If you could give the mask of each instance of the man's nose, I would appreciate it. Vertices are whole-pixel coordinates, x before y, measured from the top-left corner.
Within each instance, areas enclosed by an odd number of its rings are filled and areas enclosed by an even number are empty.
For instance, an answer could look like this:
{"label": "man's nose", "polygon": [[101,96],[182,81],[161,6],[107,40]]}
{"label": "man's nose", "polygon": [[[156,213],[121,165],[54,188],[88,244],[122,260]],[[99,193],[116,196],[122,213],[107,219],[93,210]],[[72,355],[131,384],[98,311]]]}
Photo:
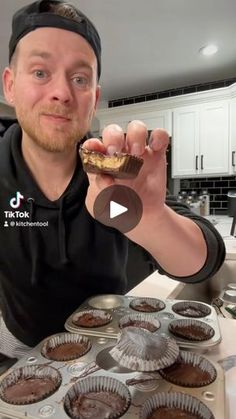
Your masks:
{"label": "man's nose", "polygon": [[55,78],[52,85],[50,86],[51,92],[50,90],[51,98],[52,100],[61,102],[62,103],[68,103],[72,101],[73,99],[72,82],[64,75],[59,75],[61,76]]}

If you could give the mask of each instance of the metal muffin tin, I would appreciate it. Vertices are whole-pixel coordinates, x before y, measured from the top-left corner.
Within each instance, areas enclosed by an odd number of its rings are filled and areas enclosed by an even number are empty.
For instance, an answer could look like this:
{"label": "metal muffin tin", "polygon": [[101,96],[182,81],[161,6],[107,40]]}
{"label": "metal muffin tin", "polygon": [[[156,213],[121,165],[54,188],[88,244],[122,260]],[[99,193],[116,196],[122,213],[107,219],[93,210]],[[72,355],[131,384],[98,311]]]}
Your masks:
{"label": "metal muffin tin", "polygon": [[[182,302],[187,302],[187,300],[170,300],[172,299],[160,300],[165,303],[165,308],[157,312],[151,313],[146,313],[134,310],[130,306],[130,302],[139,297],[126,296],[109,294],[105,295],[95,296],[88,299],[68,318],[65,324],[65,329],[73,333],[79,333],[90,336],[93,335],[104,337],[116,338],[121,331],[119,324],[121,318],[129,314],[145,314],[159,320],[161,325],[159,329],[155,333],[161,334],[174,338],[181,348],[208,349],[217,345],[221,342],[221,334],[218,321],[217,314],[214,308],[207,304],[200,303],[210,309],[210,314],[204,317],[198,318],[191,317],[192,321],[195,319],[213,328],[215,333],[213,337],[205,341],[192,341],[174,336],[168,329],[168,327],[171,321],[181,319],[190,319],[190,317],[183,316],[176,313],[172,310],[174,304]],[[112,316],[112,321],[108,324],[104,326],[88,328],[76,326],[72,320],[75,315],[86,310],[102,310],[108,313]]]}
{"label": "metal muffin tin", "polygon": [[205,357],[210,361],[217,371],[217,379],[212,383],[206,386],[198,388],[188,388],[172,384],[164,380],[157,372],[151,373],[142,373],[129,370],[119,366],[110,355],[109,351],[116,343],[116,339],[103,337],[89,336],[92,346],[89,352],[83,356],[72,361],[64,362],[51,361],[45,358],[41,354],[41,349],[47,338],[30,351],[28,355],[22,358],[1,377],[0,384],[2,379],[16,368],[23,367],[27,365],[49,365],[57,369],[60,373],[62,377],[62,383],[58,390],[51,396],[39,402],[23,406],[9,404],[0,400],[0,417],[4,419],[22,419],[26,417],[30,419],[39,419],[43,418],[58,419],[68,419],[69,417],[64,409],[64,397],[73,384],[77,381],[90,376],[110,376],[127,385],[131,395],[131,404],[129,408],[122,418],[129,419],[138,419],[141,408],[146,399],[158,392],[181,392],[186,394],[190,394],[200,400],[210,409],[213,414],[215,419],[225,419],[224,373],[220,365]]}

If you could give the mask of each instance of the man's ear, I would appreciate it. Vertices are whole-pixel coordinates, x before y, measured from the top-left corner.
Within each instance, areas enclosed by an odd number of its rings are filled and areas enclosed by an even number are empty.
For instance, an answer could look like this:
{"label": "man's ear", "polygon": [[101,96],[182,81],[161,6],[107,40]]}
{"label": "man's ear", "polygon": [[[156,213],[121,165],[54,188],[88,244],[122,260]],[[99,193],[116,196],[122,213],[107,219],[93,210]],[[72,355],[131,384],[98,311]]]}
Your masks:
{"label": "man's ear", "polygon": [[10,67],[6,67],[4,70],[2,77],[3,89],[4,94],[5,98],[9,105],[14,106],[14,78],[13,71]]}

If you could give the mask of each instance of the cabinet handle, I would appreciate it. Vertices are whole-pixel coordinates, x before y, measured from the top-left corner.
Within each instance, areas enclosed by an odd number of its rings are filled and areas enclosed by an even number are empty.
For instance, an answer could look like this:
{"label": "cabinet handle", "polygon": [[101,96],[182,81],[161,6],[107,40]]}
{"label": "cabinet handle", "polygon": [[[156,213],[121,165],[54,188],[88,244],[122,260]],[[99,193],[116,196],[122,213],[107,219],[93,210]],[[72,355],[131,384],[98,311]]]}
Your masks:
{"label": "cabinet handle", "polygon": [[232,166],[235,167],[235,151],[232,151]]}
{"label": "cabinet handle", "polygon": [[205,156],[201,155],[201,170],[203,170],[204,169],[203,164],[203,157]]}
{"label": "cabinet handle", "polygon": [[198,170],[198,155],[196,155],[195,160],[195,169]]}

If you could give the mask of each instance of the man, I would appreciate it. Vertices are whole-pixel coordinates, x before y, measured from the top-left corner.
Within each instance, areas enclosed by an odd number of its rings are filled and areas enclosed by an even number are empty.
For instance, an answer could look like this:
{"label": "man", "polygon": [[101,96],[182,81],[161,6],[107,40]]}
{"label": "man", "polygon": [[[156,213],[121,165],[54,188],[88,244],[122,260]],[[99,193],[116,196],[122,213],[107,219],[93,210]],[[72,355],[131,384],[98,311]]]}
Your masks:
{"label": "man", "polygon": [[[184,207],[177,207],[175,201],[169,200],[165,205],[166,175],[166,162],[165,155],[169,137],[165,131],[156,129],[152,133],[148,146],[146,146],[147,128],[141,121],[133,121],[128,126],[126,142],[121,128],[115,124],[105,128],[102,140],[87,137],[100,95],[101,49],[99,36],[93,24],[80,12],[64,2],[41,0],[23,8],[14,15],[9,50],[9,65],[3,73],[4,94],[8,103],[15,107],[18,123],[9,128],[0,142],[0,210],[1,216],[0,287],[2,317],[0,336],[0,352],[17,358],[48,335],[62,331],[66,318],[90,295],[106,293],[125,293],[128,238],[144,248],[155,260],[160,272],[186,282],[202,281],[215,273],[222,264],[225,252],[222,239],[207,221],[194,215]],[[93,207],[95,199],[104,188],[117,184],[122,184],[133,189],[142,198],[143,214],[139,224],[126,234],[106,226],[94,219]],[[82,168],[77,145],[83,141],[84,148],[110,154],[123,150],[143,157],[144,163],[140,173],[135,180],[117,181],[110,176],[86,175]]]}

